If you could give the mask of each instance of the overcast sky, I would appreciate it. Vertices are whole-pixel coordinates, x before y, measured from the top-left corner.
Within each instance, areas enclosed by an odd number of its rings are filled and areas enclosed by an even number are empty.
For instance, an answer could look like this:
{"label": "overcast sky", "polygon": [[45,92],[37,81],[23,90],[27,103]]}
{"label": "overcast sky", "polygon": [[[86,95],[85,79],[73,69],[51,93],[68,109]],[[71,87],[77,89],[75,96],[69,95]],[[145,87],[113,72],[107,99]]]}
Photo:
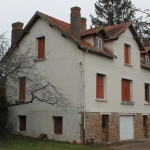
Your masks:
{"label": "overcast sky", "polygon": [[[81,16],[87,18],[87,28],[89,28],[91,24],[91,21],[89,16],[90,14],[95,15],[94,2],[95,4],[96,0],[51,0],[23,0],[25,1],[17,0],[0,0],[1,7],[0,10],[0,33],[2,33],[7,32],[6,37],[10,39],[11,37],[11,24],[18,21],[23,22],[25,26],[37,10],[41,12],[45,13],[56,18],[64,21],[69,23],[70,21],[70,8],[75,6],[79,6],[81,9]],[[141,1],[137,0],[132,0],[132,2],[135,6],[137,8],[141,8],[141,10],[149,9],[150,8],[150,4],[149,0],[145,0]]]}

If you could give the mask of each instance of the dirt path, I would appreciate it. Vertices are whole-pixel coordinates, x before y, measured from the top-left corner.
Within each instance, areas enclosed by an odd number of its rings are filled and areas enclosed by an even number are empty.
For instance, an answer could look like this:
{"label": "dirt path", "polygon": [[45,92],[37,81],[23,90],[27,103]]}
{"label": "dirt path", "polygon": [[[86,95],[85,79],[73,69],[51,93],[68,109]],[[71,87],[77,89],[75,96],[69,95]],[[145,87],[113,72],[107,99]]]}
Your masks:
{"label": "dirt path", "polygon": [[122,142],[118,144],[112,146],[111,148],[113,148],[115,150],[150,150],[150,139],[141,139],[143,140],[138,140],[132,141]]}

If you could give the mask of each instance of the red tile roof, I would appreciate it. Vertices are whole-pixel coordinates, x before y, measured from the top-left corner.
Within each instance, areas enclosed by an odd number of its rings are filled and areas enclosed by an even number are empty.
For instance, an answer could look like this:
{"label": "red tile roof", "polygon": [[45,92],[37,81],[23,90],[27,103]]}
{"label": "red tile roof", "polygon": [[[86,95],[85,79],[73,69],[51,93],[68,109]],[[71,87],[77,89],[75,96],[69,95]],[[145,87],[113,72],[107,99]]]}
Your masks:
{"label": "red tile roof", "polygon": [[119,37],[131,23],[129,22],[124,22],[124,23],[113,25],[106,27],[105,26],[105,31],[106,31],[109,37],[109,39],[114,39]]}
{"label": "red tile roof", "polygon": [[[87,50],[87,49],[93,52],[99,53],[100,54],[105,55],[109,57],[117,57],[114,54],[109,51],[105,49],[103,50],[99,50],[94,47],[85,41],[81,39],[82,40],[77,39],[72,35],[70,33],[70,24],[60,20],[54,18],[43,13],[37,11],[33,17],[31,19],[24,29],[24,30],[22,34],[19,38],[16,44],[20,44],[19,43],[27,33],[38,18],[40,17],[47,21],[50,25],[56,28],[62,32],[66,37],[68,37],[78,45],[78,47],[82,47],[82,48]],[[126,23],[118,24],[106,27],[98,27],[82,31],[81,30],[81,35],[82,37],[87,35],[96,33],[100,31],[101,29],[105,32],[107,39],[103,39],[105,40],[109,40],[118,38],[121,33],[125,31],[125,29],[132,23],[128,22],[124,22]],[[139,47],[141,46],[142,48],[142,43],[141,45],[139,38],[137,42],[138,44],[139,42]],[[134,27],[132,27],[133,33],[136,35],[137,35],[135,30],[133,30]]]}
{"label": "red tile roof", "polygon": [[[67,23],[63,21],[59,20],[47,15],[40,12],[39,11],[40,16],[41,14],[43,18],[51,22],[53,27],[53,25],[55,26],[62,31],[63,31],[69,34],[66,36],[68,36],[75,42],[77,43],[75,44],[79,44],[77,45],[88,49],[89,49],[89,51],[95,52],[94,51],[101,54],[111,57],[115,57],[115,55],[109,51],[105,49],[103,50],[99,50],[91,45],[85,41],[81,39],[82,40],[80,40],[76,38],[72,35],[70,33],[70,24]],[[101,28],[99,26],[97,29],[93,29],[93,32],[95,32],[99,29]],[[85,33],[88,34],[88,33],[89,32]],[[89,30],[84,30],[87,31]]]}
{"label": "red tile roof", "polygon": [[59,28],[64,31],[68,33],[70,32],[70,24],[69,24],[65,22],[52,17],[40,12],[39,12],[44,18],[45,19],[53,23]]}

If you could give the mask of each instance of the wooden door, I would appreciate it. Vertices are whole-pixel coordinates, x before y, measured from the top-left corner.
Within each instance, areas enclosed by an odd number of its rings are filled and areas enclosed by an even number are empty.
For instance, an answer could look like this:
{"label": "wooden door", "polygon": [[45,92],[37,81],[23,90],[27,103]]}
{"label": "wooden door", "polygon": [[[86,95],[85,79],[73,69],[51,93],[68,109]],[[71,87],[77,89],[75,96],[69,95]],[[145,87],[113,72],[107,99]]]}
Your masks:
{"label": "wooden door", "polygon": [[147,116],[143,116],[143,134],[144,138],[147,138],[148,136],[148,132],[147,134],[148,130],[148,122],[147,124],[148,120]]}
{"label": "wooden door", "polygon": [[107,141],[108,139],[108,116],[104,115],[102,117],[102,141]]}

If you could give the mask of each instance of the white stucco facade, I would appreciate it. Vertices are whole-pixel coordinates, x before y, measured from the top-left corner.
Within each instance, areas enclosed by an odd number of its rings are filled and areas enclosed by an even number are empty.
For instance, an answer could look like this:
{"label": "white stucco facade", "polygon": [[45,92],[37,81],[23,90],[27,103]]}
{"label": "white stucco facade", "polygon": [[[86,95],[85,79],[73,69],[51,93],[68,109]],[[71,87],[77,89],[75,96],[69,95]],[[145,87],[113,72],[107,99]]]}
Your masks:
{"label": "white stucco facade", "polygon": [[[19,45],[20,50],[25,53],[26,49],[26,45],[32,44],[32,53],[36,59],[37,53],[37,38],[45,35],[45,59],[42,61],[37,61],[36,66],[43,76],[47,77],[49,81],[57,87],[70,101],[73,107],[68,108],[65,112],[58,108],[45,103],[40,102],[36,100],[31,104],[16,106],[10,109],[10,117],[13,124],[14,132],[20,134],[37,137],[42,133],[47,134],[49,139],[52,139],[60,141],[68,141],[72,142],[74,140],[80,143],[80,133],[81,113],[82,111],[89,112],[97,112],[101,114],[109,114],[114,113],[129,115],[140,113],[144,115],[148,115],[150,105],[145,102],[144,83],[150,83],[150,71],[142,68],[140,64],[140,53],[139,48],[129,28],[127,28],[125,32],[121,34],[117,40],[115,40],[104,42],[104,47],[116,55],[118,59],[111,58],[87,51],[81,51],[74,42],[67,38],[63,37],[61,32],[57,29],[49,26],[49,25],[44,19],[38,19],[34,24],[30,30],[25,36]],[[131,80],[131,103],[122,102],[121,93],[121,83],[122,79],[127,79]],[[96,74],[104,74],[104,99],[96,99]],[[63,118],[63,130],[61,135],[54,134],[54,124],[53,117],[58,116]],[[130,45],[130,57],[131,63],[128,65],[124,64],[124,44]],[[18,122],[18,116],[26,116],[26,131],[19,131]],[[90,36],[83,39],[94,46],[93,36]],[[10,100],[14,101],[18,100],[18,95],[10,98]],[[30,100],[30,96],[26,97],[26,101]],[[8,86],[8,94],[10,90]],[[19,87],[16,84],[16,89]]]}

